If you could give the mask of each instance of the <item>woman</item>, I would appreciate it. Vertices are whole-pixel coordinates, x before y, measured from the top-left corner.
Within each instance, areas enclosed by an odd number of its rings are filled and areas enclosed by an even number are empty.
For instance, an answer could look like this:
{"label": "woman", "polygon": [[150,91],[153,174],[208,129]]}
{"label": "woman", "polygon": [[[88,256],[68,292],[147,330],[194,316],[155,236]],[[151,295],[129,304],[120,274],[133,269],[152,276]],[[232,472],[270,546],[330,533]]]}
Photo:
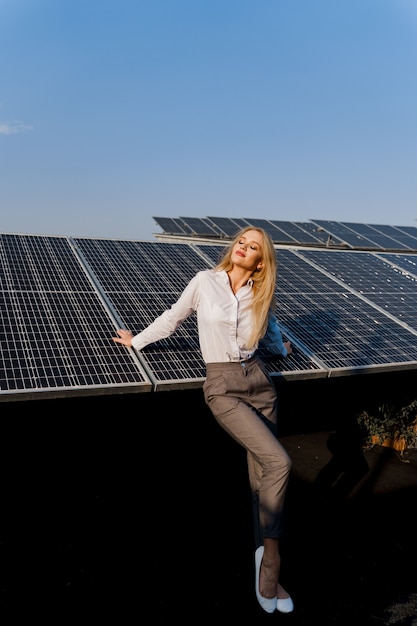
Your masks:
{"label": "woman", "polygon": [[277,270],[276,254],[271,237],[262,229],[249,226],[239,232],[216,267],[198,272],[190,281],[177,301],[135,337],[129,330],[120,329],[113,341],[140,350],[149,344],[172,335],[182,322],[195,311],[197,316],[200,347],[206,366],[206,377],[203,388],[205,401],[221,427],[246,449],[250,484],[256,509],[255,527],[258,525],[260,538],[255,553],[255,591],[260,606],[269,614],[276,610],[287,613],[293,610],[293,600],[279,583],[280,561],[279,540],[283,532],[283,506],[292,462],[277,438],[277,398],[274,384],[256,353],[261,340],[269,352],[287,356],[292,350],[290,341],[284,343],[274,314],[275,302],[274,296]]}

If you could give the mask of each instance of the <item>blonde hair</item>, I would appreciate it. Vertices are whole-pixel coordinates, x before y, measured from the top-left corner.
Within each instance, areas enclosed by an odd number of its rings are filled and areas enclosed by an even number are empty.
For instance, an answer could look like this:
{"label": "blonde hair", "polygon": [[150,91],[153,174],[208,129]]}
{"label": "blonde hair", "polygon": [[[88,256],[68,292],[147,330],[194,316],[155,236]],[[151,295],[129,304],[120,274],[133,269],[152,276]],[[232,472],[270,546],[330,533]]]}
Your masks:
{"label": "blonde hair", "polygon": [[224,253],[217,265],[215,269],[228,271],[232,269],[233,265],[231,258],[233,248],[238,241],[247,231],[254,230],[261,234],[262,238],[262,268],[254,270],[252,274],[253,286],[253,299],[252,308],[254,324],[249,341],[250,346],[256,345],[266,332],[269,314],[275,310],[275,291],[277,275],[277,262],[276,253],[272,239],[268,233],[263,229],[249,225],[238,232]]}

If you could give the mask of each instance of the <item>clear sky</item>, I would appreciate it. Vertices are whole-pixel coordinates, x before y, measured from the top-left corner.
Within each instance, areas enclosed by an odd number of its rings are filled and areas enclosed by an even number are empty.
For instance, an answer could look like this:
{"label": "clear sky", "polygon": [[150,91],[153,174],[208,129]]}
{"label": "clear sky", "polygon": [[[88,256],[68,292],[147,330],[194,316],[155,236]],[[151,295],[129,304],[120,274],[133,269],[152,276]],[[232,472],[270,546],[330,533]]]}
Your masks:
{"label": "clear sky", "polygon": [[152,240],[161,230],[152,217],[194,217],[219,216],[304,221],[314,219],[417,226],[417,0],[0,0],[0,232]]}

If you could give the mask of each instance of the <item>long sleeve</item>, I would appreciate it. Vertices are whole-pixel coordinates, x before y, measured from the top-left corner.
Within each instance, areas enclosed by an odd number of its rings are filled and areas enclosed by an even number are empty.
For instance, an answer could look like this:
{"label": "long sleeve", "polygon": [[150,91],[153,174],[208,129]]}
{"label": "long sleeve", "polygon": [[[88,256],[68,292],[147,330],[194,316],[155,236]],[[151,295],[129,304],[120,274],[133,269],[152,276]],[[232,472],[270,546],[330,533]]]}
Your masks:
{"label": "long sleeve", "polygon": [[[138,351],[148,345],[173,334],[184,320],[196,311],[200,349],[205,362],[221,362],[238,361],[249,358],[253,355],[258,346],[248,344],[252,326],[252,283],[247,283],[235,295],[231,289],[227,272],[211,269],[198,272],[188,284],[177,301],[142,331],[133,337],[132,346]],[[286,351],[276,320],[271,320],[268,335],[269,350],[286,356]]]}
{"label": "long sleeve", "polygon": [[266,351],[269,355],[280,355],[286,358],[287,354],[287,350],[284,345],[281,332],[279,328],[278,323],[275,317],[271,316],[269,319],[267,330],[264,336],[260,342],[259,347]]}
{"label": "long sleeve", "polygon": [[198,303],[198,295],[199,287],[198,278],[196,275],[188,284],[177,301],[171,307],[165,311],[158,317],[146,328],[141,332],[134,336],[132,340],[132,345],[136,350],[140,350],[149,344],[172,335],[182,322],[195,311]]}

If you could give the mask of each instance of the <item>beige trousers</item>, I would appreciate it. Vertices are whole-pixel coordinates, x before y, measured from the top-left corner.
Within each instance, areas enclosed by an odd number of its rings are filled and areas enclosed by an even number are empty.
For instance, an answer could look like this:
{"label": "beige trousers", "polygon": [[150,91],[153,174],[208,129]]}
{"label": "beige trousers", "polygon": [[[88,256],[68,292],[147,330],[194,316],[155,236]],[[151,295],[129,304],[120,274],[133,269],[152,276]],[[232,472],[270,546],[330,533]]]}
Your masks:
{"label": "beige trousers", "polygon": [[278,538],[283,536],[283,520],[284,500],[292,463],[288,454],[277,438],[277,396],[274,384],[262,362],[256,356],[247,361],[226,363],[208,363],[206,380],[203,387],[205,400],[219,425],[247,450],[248,472],[254,507],[255,543],[260,546],[264,538]]}

